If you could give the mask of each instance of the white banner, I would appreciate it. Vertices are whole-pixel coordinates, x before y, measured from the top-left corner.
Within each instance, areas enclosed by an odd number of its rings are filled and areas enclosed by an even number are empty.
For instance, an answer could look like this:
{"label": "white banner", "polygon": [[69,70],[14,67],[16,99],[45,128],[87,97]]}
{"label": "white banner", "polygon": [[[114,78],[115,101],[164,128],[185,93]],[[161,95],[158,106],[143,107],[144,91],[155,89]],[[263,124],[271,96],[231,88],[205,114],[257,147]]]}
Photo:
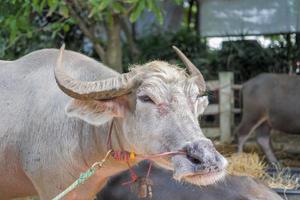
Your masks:
{"label": "white banner", "polygon": [[202,36],[230,36],[249,35],[270,34],[283,33],[300,32],[300,0],[201,0],[201,20],[200,29]]}

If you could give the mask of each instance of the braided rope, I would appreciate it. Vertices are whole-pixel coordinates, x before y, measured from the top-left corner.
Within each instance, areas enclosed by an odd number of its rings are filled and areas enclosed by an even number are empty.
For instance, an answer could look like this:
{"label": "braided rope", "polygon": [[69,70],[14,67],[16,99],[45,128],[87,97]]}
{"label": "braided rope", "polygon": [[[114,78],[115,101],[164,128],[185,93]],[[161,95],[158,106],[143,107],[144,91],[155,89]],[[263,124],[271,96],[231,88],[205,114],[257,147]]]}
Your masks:
{"label": "braided rope", "polygon": [[80,174],[80,177],[67,188],[62,192],[52,199],[53,200],[59,200],[61,199],[67,194],[73,190],[77,187],[82,184],[97,171],[97,169],[103,168],[102,167],[103,165],[109,157],[112,151],[113,150],[109,150],[106,154],[104,158],[100,161],[93,164],[91,168],[90,168],[85,172]]}

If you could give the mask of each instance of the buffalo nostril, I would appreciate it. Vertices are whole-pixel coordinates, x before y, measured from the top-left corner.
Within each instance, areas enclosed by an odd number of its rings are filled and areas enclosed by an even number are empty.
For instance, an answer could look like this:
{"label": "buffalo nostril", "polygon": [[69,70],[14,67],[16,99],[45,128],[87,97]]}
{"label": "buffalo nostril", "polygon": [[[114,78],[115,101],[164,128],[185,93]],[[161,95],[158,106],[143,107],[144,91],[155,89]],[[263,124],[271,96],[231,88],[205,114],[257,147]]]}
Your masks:
{"label": "buffalo nostril", "polygon": [[217,156],[219,155],[215,156],[215,160],[216,162],[220,162],[221,160],[219,156]]}
{"label": "buffalo nostril", "polygon": [[216,166],[215,165],[214,170],[218,170],[219,168],[220,167]]}

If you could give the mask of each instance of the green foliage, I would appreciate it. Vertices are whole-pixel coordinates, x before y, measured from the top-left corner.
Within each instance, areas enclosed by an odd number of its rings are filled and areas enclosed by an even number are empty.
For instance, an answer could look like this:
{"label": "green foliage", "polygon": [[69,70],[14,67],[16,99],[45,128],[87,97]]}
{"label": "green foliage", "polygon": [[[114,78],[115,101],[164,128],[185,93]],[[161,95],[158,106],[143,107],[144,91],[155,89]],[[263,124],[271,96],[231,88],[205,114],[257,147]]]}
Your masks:
{"label": "green foliage", "polygon": [[[31,44],[45,44],[43,47],[52,46],[65,38],[65,36],[74,34],[69,32],[78,30],[78,22],[71,16],[69,8],[67,5],[66,1],[58,0],[2,0],[0,7],[0,56],[2,59],[13,58],[12,53],[7,51],[17,51],[16,55],[20,52],[27,53],[26,47],[21,51],[16,50],[16,48],[20,48],[21,44],[27,44],[29,49],[33,49]],[[112,24],[113,15],[118,15],[129,18],[131,22],[135,22],[144,10],[148,10],[156,14],[158,20],[162,23],[163,17],[159,0],[99,0],[77,1],[69,1],[78,7],[83,12],[79,12],[80,17],[85,20],[88,24]],[[175,2],[180,2],[179,0]]]}
{"label": "green foliage", "polygon": [[[182,65],[170,46],[176,45],[197,65],[207,79],[216,79],[219,71],[225,71],[227,70],[236,72],[236,80],[242,82],[262,72],[287,72],[289,64],[288,60],[300,59],[300,49],[293,44],[287,52],[287,43],[285,37],[281,35],[273,36],[268,36],[273,42],[271,46],[267,48],[262,48],[256,41],[244,41],[246,40],[225,42],[221,50],[210,50],[206,48],[205,40],[200,38],[195,32],[187,30],[182,30],[177,33],[165,33],[157,35],[149,35],[136,41],[136,44],[141,53],[137,60],[142,63],[155,59],[167,60]],[[65,1],[59,0],[2,0],[0,6],[0,59],[13,59],[40,48],[57,47],[61,46],[62,41],[67,43],[68,48],[81,51],[83,47],[83,40],[84,36]],[[136,21],[144,10],[147,10],[154,13],[159,22],[163,23],[163,12],[161,9],[161,1],[157,0],[93,0],[83,1],[75,0],[71,2],[78,2],[81,10],[79,17],[83,19],[88,25],[108,25],[112,23],[113,15],[118,15],[122,17],[127,18],[132,22]],[[124,62],[124,67],[131,63],[128,49],[125,43]],[[96,39],[105,47],[108,42],[101,32],[100,35],[95,35]],[[183,0],[173,0],[178,4],[183,4]]]}
{"label": "green foliage", "polygon": [[[10,59],[14,57],[12,52],[7,51],[10,49],[14,51],[16,56],[21,52],[25,53],[32,49],[41,48],[39,44],[43,43],[45,47],[51,46],[63,35],[68,33],[74,24],[74,20],[69,17],[69,12],[64,2],[57,0],[4,0],[0,5],[0,45],[0,57],[2,58]],[[37,47],[32,48],[33,44]],[[24,44],[24,50],[22,47]]]}
{"label": "green foliage", "polygon": [[[204,75],[206,79],[217,79],[219,71],[234,71],[236,82],[244,82],[260,73],[266,72],[287,73],[289,68],[286,44],[280,40],[275,40],[275,43],[264,49],[256,40],[246,40],[230,41],[224,42],[220,50],[212,50],[207,48],[204,39],[202,39],[194,33],[185,29],[175,33],[167,33],[156,35],[150,35],[137,40],[137,44],[142,53],[138,59],[140,63],[144,63],[150,60],[159,59],[174,62],[182,66],[182,64],[179,60],[171,47],[173,45],[175,45],[182,50],[201,71]],[[299,54],[299,50],[297,51],[293,45],[292,52],[292,57]],[[126,55],[124,61],[126,66],[130,61]],[[126,50],[125,55],[129,54]]]}
{"label": "green foliage", "polygon": [[[0,30],[2,34],[1,35],[5,32],[8,39],[8,44],[13,44],[17,36],[22,33],[27,32],[31,32],[32,30],[28,22],[29,20],[30,10],[28,6],[30,5],[30,1],[27,0],[22,3],[24,4],[20,4],[20,2],[16,0],[11,1],[5,0],[5,2],[1,3],[0,10],[1,15],[0,16],[0,24],[1,28]],[[9,5],[5,5],[6,2]]]}
{"label": "green foliage", "polygon": [[[217,52],[217,56],[210,62],[212,72],[225,71],[235,71],[235,78],[237,82],[244,82],[253,77],[261,73],[265,72],[284,73],[288,73],[289,69],[289,59],[287,55],[287,49],[285,45],[281,43],[272,45],[266,48],[261,47],[261,45],[255,40],[240,40],[234,41],[223,42],[222,49]],[[293,53],[297,53],[296,49]]]}
{"label": "green foliage", "polygon": [[[176,55],[172,47],[174,45],[181,49],[201,71],[206,77],[210,79],[209,66],[210,61],[214,55],[214,53],[212,53],[206,48],[205,41],[198,35],[194,32],[185,30],[182,30],[177,33],[168,33],[153,35],[149,35],[145,37],[139,39],[135,42],[142,53],[138,59],[140,63],[144,63],[150,60],[154,60],[156,59],[168,61],[178,64],[179,66],[183,66],[181,62]],[[125,50],[125,57],[124,61],[126,66],[130,64],[128,57],[129,52]]]}
{"label": "green foliage", "polygon": [[240,40],[234,41],[223,42],[222,48],[217,54],[216,59],[212,61],[213,71],[234,71],[241,80],[246,80],[254,76],[259,73],[268,71],[268,66],[273,64],[272,58],[268,50],[262,48],[256,40]]}
{"label": "green foliage", "polygon": [[129,15],[130,22],[135,22],[144,10],[148,10],[154,13],[161,24],[163,19],[162,12],[159,6],[159,1],[157,0],[125,0],[121,1],[113,0],[89,0],[89,6],[91,9],[90,14],[89,12],[89,17],[95,17],[98,19],[102,19],[106,17],[111,18],[110,14],[111,15],[115,14],[119,14],[127,16]]}

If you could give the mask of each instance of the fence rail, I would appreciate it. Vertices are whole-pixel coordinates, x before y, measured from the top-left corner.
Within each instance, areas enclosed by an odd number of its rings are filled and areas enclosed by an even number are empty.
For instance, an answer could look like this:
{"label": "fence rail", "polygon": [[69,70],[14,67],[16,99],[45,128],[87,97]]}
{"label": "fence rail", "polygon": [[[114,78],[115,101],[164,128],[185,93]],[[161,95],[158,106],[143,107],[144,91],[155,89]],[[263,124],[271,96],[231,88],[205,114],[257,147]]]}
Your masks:
{"label": "fence rail", "polygon": [[233,72],[219,72],[219,80],[207,81],[207,86],[208,90],[213,91],[218,91],[219,97],[219,104],[210,104],[205,111],[203,115],[219,115],[219,127],[211,128],[203,128],[204,134],[208,137],[220,137],[220,141],[224,143],[230,143],[233,138],[232,132],[234,124],[234,114],[242,112],[240,108],[234,108],[234,90],[240,90],[242,87],[242,85],[234,84],[234,76]]}

